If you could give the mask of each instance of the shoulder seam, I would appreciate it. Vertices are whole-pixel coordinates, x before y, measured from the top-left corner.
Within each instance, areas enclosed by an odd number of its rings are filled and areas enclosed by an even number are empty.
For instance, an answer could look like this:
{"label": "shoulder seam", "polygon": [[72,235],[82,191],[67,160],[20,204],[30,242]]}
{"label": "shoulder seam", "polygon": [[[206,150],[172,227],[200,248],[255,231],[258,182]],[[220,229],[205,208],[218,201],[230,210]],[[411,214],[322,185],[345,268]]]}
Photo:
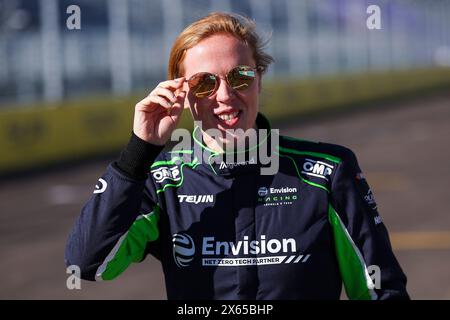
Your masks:
{"label": "shoulder seam", "polygon": [[278,151],[285,153],[287,153],[299,155],[304,155],[316,157],[328,160],[337,164],[341,163],[342,159],[336,156],[329,154],[320,152],[308,151],[302,151],[294,149],[281,147],[282,146],[278,146]]}
{"label": "shoulder seam", "polygon": [[291,157],[287,155],[283,155],[279,153],[277,154],[281,155],[279,156],[286,157],[291,160],[293,164],[297,174],[297,176],[300,180],[307,184],[324,190],[328,193],[330,193],[330,189],[325,186],[308,180],[301,176],[296,163],[295,160]]}

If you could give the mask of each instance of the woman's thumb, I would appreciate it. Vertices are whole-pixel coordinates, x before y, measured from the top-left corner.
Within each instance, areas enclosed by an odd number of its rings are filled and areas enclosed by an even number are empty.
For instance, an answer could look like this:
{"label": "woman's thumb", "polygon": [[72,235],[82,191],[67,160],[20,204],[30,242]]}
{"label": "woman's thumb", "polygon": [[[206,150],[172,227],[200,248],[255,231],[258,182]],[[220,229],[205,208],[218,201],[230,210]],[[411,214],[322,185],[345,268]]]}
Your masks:
{"label": "woman's thumb", "polygon": [[172,106],[170,114],[173,115],[177,116],[180,115],[184,108],[184,104],[186,96],[186,92],[184,91],[180,91],[177,96],[177,98],[176,102]]}
{"label": "woman's thumb", "polygon": [[175,104],[179,104],[180,106],[180,107],[184,108],[184,104],[186,96],[186,91],[180,91],[180,92],[177,97],[177,102],[176,100]]}

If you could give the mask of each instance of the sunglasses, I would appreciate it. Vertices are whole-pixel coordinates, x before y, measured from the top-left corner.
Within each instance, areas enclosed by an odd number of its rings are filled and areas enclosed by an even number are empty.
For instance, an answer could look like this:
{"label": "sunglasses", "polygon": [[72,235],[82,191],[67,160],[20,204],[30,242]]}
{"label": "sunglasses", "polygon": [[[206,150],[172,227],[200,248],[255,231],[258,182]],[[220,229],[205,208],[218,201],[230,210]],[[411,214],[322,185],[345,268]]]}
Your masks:
{"label": "sunglasses", "polygon": [[[193,75],[190,79],[186,80],[191,91],[198,98],[204,98],[213,95],[217,90],[219,86],[219,82],[221,78],[217,75],[207,72],[200,72]],[[256,76],[256,68],[244,65],[239,65],[232,69],[226,74],[225,79],[229,86],[235,90],[241,91],[250,87]]]}

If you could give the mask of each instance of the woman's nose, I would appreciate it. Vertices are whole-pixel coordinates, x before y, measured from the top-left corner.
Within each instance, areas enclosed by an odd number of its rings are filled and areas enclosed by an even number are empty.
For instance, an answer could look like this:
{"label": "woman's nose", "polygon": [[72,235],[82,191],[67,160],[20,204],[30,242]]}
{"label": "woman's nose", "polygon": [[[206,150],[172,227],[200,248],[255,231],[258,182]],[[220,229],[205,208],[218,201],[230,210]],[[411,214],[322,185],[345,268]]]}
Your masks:
{"label": "woman's nose", "polygon": [[234,89],[232,89],[225,79],[220,78],[222,79],[220,79],[218,90],[217,88],[216,100],[220,102],[227,102],[232,99]]}

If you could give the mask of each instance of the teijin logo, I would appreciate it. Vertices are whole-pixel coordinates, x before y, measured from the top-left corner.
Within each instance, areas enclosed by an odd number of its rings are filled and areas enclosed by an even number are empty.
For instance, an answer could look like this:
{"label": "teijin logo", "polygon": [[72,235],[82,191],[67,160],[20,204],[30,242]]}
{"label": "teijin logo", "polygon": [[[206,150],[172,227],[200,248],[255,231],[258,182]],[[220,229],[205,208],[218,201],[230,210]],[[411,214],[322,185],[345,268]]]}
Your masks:
{"label": "teijin logo", "polygon": [[258,195],[261,197],[263,197],[267,195],[268,193],[268,188],[264,187],[260,187],[258,191]]}
{"label": "teijin logo", "polygon": [[214,201],[214,195],[178,195],[179,201],[181,203],[183,202],[196,204],[201,203],[213,203]]}
{"label": "teijin logo", "polygon": [[202,254],[202,265],[208,267],[231,267],[251,265],[260,265],[291,264],[304,263],[308,261],[310,254],[305,255],[297,253],[297,246],[295,238],[284,238],[280,239],[272,238],[267,238],[266,235],[262,235],[257,240],[250,240],[248,236],[244,236],[243,239],[236,242],[226,241],[216,241],[215,237],[203,237]]}

